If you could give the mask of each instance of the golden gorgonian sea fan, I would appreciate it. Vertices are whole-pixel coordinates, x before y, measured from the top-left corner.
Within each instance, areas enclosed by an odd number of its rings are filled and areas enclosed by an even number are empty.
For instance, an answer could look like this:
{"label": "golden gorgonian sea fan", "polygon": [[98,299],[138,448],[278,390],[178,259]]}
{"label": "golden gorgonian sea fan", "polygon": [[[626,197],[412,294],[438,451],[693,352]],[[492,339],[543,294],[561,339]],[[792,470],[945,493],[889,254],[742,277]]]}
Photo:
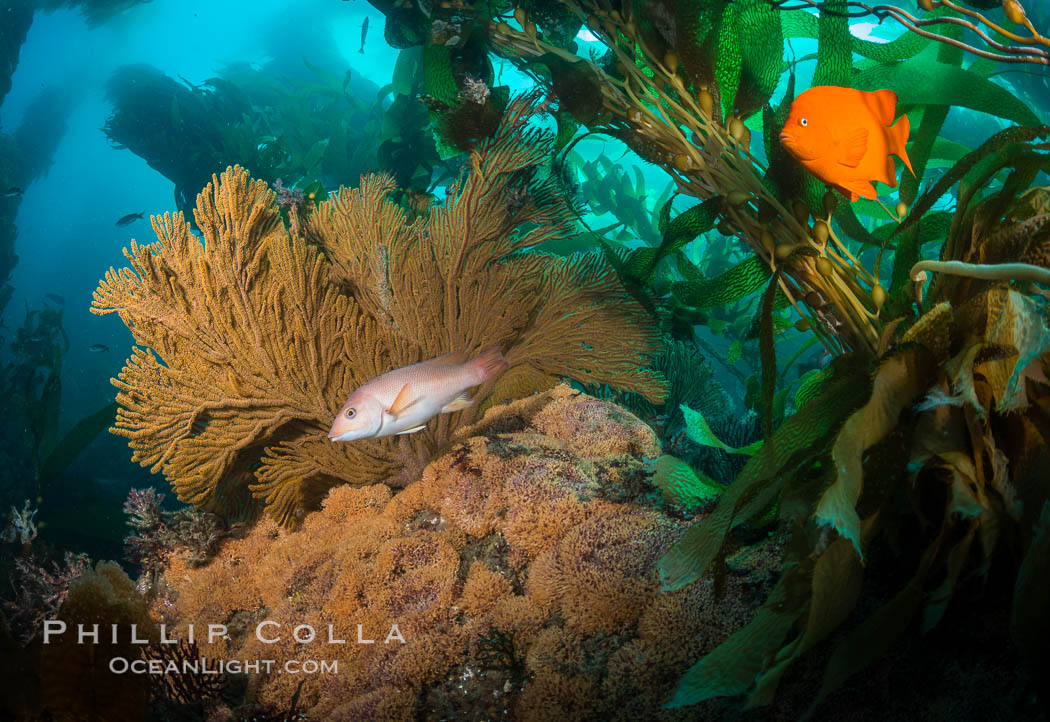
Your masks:
{"label": "golden gorgonian sea fan", "polygon": [[658,353],[658,336],[641,307],[626,294],[612,271],[596,253],[563,258],[529,250],[573,232],[570,212],[552,186],[535,178],[535,170],[550,151],[550,139],[526,127],[537,101],[527,98],[513,102],[497,134],[472,152],[469,166],[448,190],[447,201],[411,222],[389,196],[396,188],[389,175],[371,175],[319,205],[298,237],[285,231],[271,190],[239,167],[229,168],[200,193],[194,213],[200,238],[180,214],[151,218],[158,242],[124,249],[131,268],[110,269],[94,294],[93,313],[118,313],[138,344],[117,380],[119,411],[113,432],[128,437],[135,461],[165,475],[181,500],[232,517],[254,516],[260,506],[285,526],[305,514],[334,484],[387,482],[398,486],[413,480],[427,461],[448,444],[456,429],[476,419],[484,404],[435,418],[422,433],[398,437],[333,444],[325,435],[338,408],[353,389],[385,371],[453,351],[472,354],[495,344],[503,348],[510,370],[476,392],[489,403],[551,387],[562,377],[620,387],[659,402],[665,394],[665,379],[645,367],[644,354]]}

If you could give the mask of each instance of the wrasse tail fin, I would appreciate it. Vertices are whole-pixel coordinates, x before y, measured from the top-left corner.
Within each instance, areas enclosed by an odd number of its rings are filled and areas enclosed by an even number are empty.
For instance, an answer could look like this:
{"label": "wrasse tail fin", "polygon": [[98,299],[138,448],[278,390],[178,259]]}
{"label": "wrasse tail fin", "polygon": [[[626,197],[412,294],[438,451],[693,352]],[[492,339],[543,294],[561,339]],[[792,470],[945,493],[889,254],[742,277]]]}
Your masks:
{"label": "wrasse tail fin", "polygon": [[439,410],[442,413],[449,413],[461,410],[470,406],[475,402],[470,396],[468,390],[461,393],[454,399]]}
{"label": "wrasse tail fin", "polygon": [[890,153],[899,157],[905,164],[914,177],[915,174],[905,148],[909,136],[910,128],[908,117],[904,114],[895,125],[888,129],[888,137],[890,141]]}
{"label": "wrasse tail fin", "polygon": [[419,431],[425,428],[425,424],[421,425],[410,428],[397,432],[397,435],[402,435],[414,433]]}
{"label": "wrasse tail fin", "polygon": [[479,384],[494,378],[508,369],[510,365],[504,360],[500,347],[492,347],[481,352],[472,362],[477,370],[479,379],[477,383]]}
{"label": "wrasse tail fin", "polygon": [[395,398],[387,412],[396,418],[405,412],[404,411],[415,403],[419,398],[412,393],[410,388],[410,384],[405,384]]}

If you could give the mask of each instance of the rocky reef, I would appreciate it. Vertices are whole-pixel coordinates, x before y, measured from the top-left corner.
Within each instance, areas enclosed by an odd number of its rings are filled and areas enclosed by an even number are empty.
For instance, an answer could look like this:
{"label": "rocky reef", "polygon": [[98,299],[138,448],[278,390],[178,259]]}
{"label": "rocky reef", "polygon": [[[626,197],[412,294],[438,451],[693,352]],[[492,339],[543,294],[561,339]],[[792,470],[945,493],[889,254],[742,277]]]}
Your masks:
{"label": "rocky reef", "polygon": [[[202,568],[175,557],[166,568],[153,609],[154,618],[185,632],[194,623],[202,655],[210,659],[336,661],[339,670],[311,676],[277,673],[248,675],[249,695],[262,704],[285,708],[295,695],[311,719],[347,720],[440,719],[693,719],[698,710],[661,710],[687,666],[738,630],[768,591],[776,573],[779,548],[771,538],[750,549],[743,565],[731,559],[722,599],[706,580],[670,594],[660,594],[655,563],[688,525],[679,511],[667,505],[650,481],[649,467],[661,448],[652,430],[620,407],[561,386],[490,410],[477,424],[461,430],[449,451],[426,466],[420,481],[396,491],[384,485],[336,487],[296,531],[263,518],[245,538],[225,540],[212,562]],[[206,642],[207,624],[226,624],[226,635]]]}

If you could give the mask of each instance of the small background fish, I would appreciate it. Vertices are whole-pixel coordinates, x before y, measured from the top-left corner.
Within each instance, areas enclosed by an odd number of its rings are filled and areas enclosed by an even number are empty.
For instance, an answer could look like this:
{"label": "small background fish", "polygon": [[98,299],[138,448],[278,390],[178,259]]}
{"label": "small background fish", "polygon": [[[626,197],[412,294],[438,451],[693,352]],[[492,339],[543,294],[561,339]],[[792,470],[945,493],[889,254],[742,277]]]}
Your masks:
{"label": "small background fish", "polygon": [[143,218],[145,212],[139,212],[126,215],[120,218],[116,223],[117,226],[125,226],[129,225],[134,222]]}
{"label": "small background fish", "polygon": [[834,86],[816,86],[800,94],[794,101],[780,136],[781,144],[812,174],[854,201],[861,197],[874,200],[878,197],[871,181],[879,181],[893,188],[897,186],[896,171],[891,155],[899,156],[911,172],[911,164],[905,149],[909,133],[909,122],[906,115],[893,125],[896,112],[897,96],[891,89],[868,92]]}
{"label": "small background fish", "polygon": [[348,441],[421,431],[429,420],[439,413],[450,413],[467,407],[474,403],[467,390],[497,376],[508,368],[499,348],[489,348],[467,363],[460,363],[460,354],[450,354],[385,373],[366,383],[352,393],[337,415],[327,437],[333,441]]}

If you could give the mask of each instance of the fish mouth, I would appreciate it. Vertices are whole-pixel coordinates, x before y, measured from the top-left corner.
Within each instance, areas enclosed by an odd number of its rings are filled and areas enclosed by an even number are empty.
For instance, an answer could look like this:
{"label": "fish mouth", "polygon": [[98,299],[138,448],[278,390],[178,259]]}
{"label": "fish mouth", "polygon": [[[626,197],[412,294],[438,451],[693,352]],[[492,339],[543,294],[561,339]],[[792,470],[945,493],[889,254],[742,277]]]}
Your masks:
{"label": "fish mouth", "polygon": [[792,138],[790,134],[782,132],[779,136],[779,140],[781,144],[784,144],[792,141]]}

